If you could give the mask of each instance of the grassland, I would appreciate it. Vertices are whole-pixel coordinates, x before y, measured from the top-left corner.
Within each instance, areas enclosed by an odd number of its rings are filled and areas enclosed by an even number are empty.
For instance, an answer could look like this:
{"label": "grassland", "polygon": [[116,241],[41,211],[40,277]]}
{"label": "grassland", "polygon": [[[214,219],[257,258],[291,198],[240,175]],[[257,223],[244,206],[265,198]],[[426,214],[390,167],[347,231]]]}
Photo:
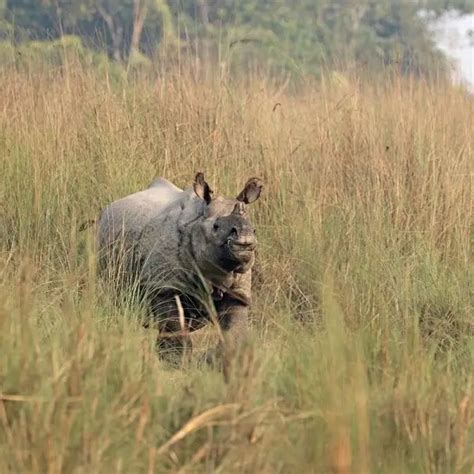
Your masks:
{"label": "grassland", "polygon": [[[428,84],[388,74],[384,81],[364,81],[351,74],[327,74],[321,83],[309,81],[295,93],[276,82],[257,77],[236,81],[225,73],[205,78],[188,71],[118,83],[73,64],[64,71],[21,72],[9,69],[0,73],[0,473],[161,473],[165,472],[272,473],[471,473],[474,469],[473,379],[474,345],[473,339],[472,190],[474,155],[474,101],[459,90],[442,84]],[[169,370],[158,361],[153,350],[155,334],[140,327],[141,309],[129,303],[114,304],[112,294],[96,277],[92,228],[79,233],[79,223],[92,218],[109,201],[145,187],[155,175],[162,175],[185,187],[200,169],[219,194],[234,195],[249,176],[260,175],[266,182],[264,197],[252,208],[260,242],[259,267],[255,283],[252,338],[227,384],[219,373],[191,364],[182,370]],[[197,352],[214,341],[214,332],[196,333]]]}

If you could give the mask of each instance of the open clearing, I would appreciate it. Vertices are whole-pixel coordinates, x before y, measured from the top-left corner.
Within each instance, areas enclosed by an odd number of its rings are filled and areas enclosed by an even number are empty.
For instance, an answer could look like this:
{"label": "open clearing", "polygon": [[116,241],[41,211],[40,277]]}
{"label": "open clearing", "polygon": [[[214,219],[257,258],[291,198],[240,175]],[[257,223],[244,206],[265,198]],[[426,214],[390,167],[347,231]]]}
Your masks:
{"label": "open clearing", "polygon": [[[2,70],[0,80],[0,262],[0,471],[20,473],[159,472],[337,473],[472,472],[474,468],[473,379],[474,356],[472,299],[474,286],[470,243],[472,236],[472,176],[474,160],[474,101],[460,90],[441,84],[433,85],[389,74],[375,85],[350,74],[328,74],[322,82],[308,83],[295,92],[256,77],[236,82],[224,73],[211,81],[188,72],[168,73],[158,81],[138,77],[126,85],[71,64],[65,73]],[[115,305],[95,275],[93,228],[80,233],[78,227],[111,201],[147,186],[154,176],[163,176],[182,186],[189,185],[196,171],[202,171],[218,194],[235,195],[249,176],[263,176],[266,185],[262,199],[251,210],[260,241],[258,274],[255,280],[252,336],[227,385],[219,374],[192,364],[181,371],[166,370],[153,354],[154,334],[139,327],[140,310],[132,304]],[[198,352],[216,337],[212,329],[196,335]]]}

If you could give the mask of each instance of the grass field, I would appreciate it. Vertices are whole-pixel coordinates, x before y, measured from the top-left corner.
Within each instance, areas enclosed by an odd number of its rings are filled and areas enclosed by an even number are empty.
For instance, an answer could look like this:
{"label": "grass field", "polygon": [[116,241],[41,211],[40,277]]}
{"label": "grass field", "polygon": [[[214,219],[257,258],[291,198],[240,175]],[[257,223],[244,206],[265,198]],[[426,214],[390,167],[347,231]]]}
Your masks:
{"label": "grass field", "polygon": [[[474,349],[472,239],[472,177],[474,162],[474,101],[458,90],[442,84],[432,85],[388,74],[383,81],[359,80],[355,75],[328,73],[320,83],[308,81],[295,93],[276,82],[255,77],[236,81],[223,72],[210,79],[191,72],[167,73],[155,81],[140,77],[128,84],[116,83],[73,64],[64,71],[20,72],[9,69],[0,72],[0,473],[161,473],[165,472],[272,473],[470,473],[474,471],[473,375]],[[252,337],[227,384],[220,374],[192,363],[181,371],[162,366],[154,354],[155,334],[140,327],[141,310],[132,304],[113,304],[113,295],[96,279],[92,228],[80,233],[78,227],[112,200],[145,187],[158,174],[182,186],[190,185],[196,171],[203,171],[216,193],[234,196],[249,176],[262,176],[266,184],[263,198],[251,208],[260,240],[258,276],[255,280]],[[198,353],[216,338],[213,329],[196,335]]]}

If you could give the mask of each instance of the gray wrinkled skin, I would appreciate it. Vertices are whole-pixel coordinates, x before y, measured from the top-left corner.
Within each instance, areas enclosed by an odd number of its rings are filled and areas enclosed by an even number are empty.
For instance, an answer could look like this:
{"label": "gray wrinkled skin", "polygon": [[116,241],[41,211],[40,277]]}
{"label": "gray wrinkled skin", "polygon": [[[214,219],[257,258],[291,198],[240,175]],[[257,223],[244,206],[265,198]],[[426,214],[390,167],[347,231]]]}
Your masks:
{"label": "gray wrinkled skin", "polygon": [[161,355],[165,357],[170,353],[179,354],[192,346],[188,332],[198,329],[208,322],[214,312],[225,337],[226,347],[234,347],[245,338],[247,330],[248,310],[251,303],[251,276],[257,242],[254,229],[247,214],[247,206],[258,199],[263,183],[257,178],[251,178],[235,199],[215,198],[202,173],[198,173],[192,187],[183,191],[164,179],[158,179],[147,189],[116,201],[103,210],[98,223],[99,255],[101,271],[109,273],[112,268],[115,275],[131,277],[150,306],[153,323],[157,323],[160,333],[158,344]]}

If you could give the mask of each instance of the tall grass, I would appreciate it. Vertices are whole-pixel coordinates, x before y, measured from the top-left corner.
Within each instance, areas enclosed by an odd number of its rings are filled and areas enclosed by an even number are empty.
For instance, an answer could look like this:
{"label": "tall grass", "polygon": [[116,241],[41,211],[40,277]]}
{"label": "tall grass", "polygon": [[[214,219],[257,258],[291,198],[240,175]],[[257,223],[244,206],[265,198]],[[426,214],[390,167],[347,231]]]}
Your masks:
{"label": "tall grass", "polygon": [[[474,354],[472,309],[473,279],[470,242],[472,235],[472,177],[474,158],[474,102],[461,91],[445,85],[432,85],[388,75],[385,82],[370,83],[351,74],[332,74],[295,92],[258,76],[239,82],[224,74],[204,80],[185,72],[118,84],[76,65],[65,71],[20,72],[9,69],[0,72],[0,348],[0,472],[160,472],[469,473],[474,469],[474,432],[472,410]],[[192,364],[181,371],[167,370],[154,355],[154,334],[139,325],[141,310],[132,304],[115,304],[111,293],[96,279],[93,228],[79,233],[79,223],[93,218],[109,201],[145,187],[158,174],[185,187],[197,170],[202,170],[217,193],[234,196],[249,176],[261,176],[266,182],[264,198],[252,208],[260,242],[258,271],[255,280],[252,337],[227,384],[219,373]],[[213,342],[213,330],[196,334],[197,351]]]}

